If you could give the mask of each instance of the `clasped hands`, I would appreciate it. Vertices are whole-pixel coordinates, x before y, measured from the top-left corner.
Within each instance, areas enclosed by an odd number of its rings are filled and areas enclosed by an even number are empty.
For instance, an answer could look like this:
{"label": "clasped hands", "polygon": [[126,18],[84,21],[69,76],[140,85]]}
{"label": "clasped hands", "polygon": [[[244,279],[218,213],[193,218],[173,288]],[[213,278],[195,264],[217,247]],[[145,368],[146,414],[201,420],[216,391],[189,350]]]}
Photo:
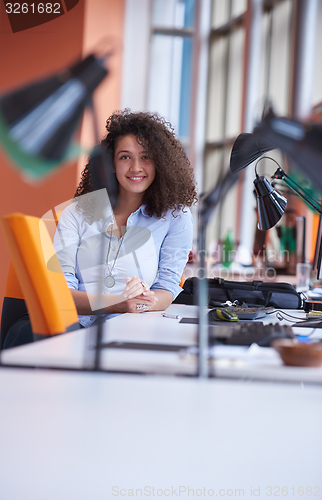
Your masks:
{"label": "clasped hands", "polygon": [[141,279],[135,276],[131,278],[129,277],[125,278],[126,285],[125,289],[121,295],[125,300],[119,305],[122,305],[124,309],[123,312],[140,313],[148,310],[155,305],[158,300],[154,293],[145,282]]}

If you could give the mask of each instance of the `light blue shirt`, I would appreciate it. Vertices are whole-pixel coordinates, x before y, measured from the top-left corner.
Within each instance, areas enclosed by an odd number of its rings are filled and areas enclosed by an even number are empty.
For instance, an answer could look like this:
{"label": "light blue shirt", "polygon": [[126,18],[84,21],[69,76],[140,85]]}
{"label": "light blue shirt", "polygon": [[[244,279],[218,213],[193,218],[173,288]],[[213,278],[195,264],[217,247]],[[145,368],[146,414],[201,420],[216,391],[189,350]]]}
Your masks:
{"label": "light blue shirt", "polygon": [[[112,209],[106,211],[104,218],[91,224],[85,220],[85,216],[77,211],[76,203],[72,203],[61,214],[54,241],[54,245],[64,273],[69,288],[96,294],[99,290],[102,294],[121,294],[125,288],[125,277],[139,276],[153,289],[162,289],[171,293],[174,299],[182,290],[179,284],[192,246],[193,230],[193,222],[190,210],[187,206],[182,210],[168,210],[164,217],[159,218],[147,215],[144,204],[128,217],[125,235],[119,241],[115,235],[111,237],[109,229],[114,220]],[[79,316],[79,322],[85,327],[90,326],[97,319],[95,315]],[[101,279],[111,274],[115,278],[115,285],[110,289],[103,283]]]}

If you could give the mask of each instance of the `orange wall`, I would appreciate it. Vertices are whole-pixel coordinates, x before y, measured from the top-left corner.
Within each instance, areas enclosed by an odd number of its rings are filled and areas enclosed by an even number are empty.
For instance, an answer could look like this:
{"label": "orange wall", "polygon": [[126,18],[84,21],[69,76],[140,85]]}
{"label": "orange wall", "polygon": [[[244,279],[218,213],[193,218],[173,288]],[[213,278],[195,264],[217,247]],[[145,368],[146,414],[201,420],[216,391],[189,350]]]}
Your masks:
{"label": "orange wall", "polygon": [[[113,111],[120,108],[121,91],[122,52],[124,13],[124,8],[125,0],[88,0],[85,5],[83,55],[87,55],[89,50],[95,47],[102,53],[110,52],[112,47],[113,55],[107,59],[109,73],[105,80],[97,89],[94,95],[95,112],[96,114],[99,139],[105,136],[105,128],[106,120]],[[82,145],[89,147],[93,144],[94,139],[93,130],[93,120],[90,113],[86,112],[84,118],[81,131],[81,141]],[[86,157],[81,156],[78,165],[78,170],[79,174],[83,168]]]}
{"label": "orange wall", "polygon": [[[4,9],[4,4],[0,2],[0,94],[30,80],[46,75],[67,66],[77,58],[89,53],[95,44],[106,35],[118,40],[119,49],[111,59],[111,71],[95,94],[95,104],[98,110],[99,126],[100,133],[104,134],[104,122],[110,112],[120,107],[121,70],[122,56],[121,43],[123,35],[124,0],[79,0],[78,4],[71,10],[62,16],[45,24],[13,34]],[[5,214],[18,211],[41,217],[51,208],[73,197],[78,179],[77,161],[57,171],[53,175],[36,184],[26,183],[0,148],[1,181],[0,186],[0,218]],[[9,254],[1,227],[0,232],[0,247],[1,251],[0,268],[0,307],[1,307],[9,261]],[[91,138],[85,142],[92,144],[91,123],[85,118],[80,137]]]}

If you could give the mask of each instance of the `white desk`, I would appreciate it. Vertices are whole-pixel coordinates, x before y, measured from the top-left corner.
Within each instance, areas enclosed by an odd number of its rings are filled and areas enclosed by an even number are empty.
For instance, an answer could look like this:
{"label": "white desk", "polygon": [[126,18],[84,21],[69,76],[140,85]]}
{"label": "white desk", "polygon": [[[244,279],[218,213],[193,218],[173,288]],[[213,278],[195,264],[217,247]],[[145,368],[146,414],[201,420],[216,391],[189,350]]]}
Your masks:
{"label": "white desk", "polygon": [[[130,490],[146,488],[152,498],[215,498],[252,499],[255,491],[259,498],[273,497],[274,492],[287,499],[320,498],[322,491],[321,458],[322,452],[322,387],[277,384],[243,383],[237,381],[209,380],[169,377],[149,377],[86,373],[56,372],[0,368],[0,500],[110,500],[114,498],[132,498]],[[300,495],[303,491],[316,492],[318,496]],[[195,490],[195,496],[188,495],[188,488]],[[178,493],[171,496],[172,488]],[[133,498],[146,498],[139,494]]]}
{"label": "white desk", "polygon": [[[217,377],[296,382],[317,383],[322,383],[322,368],[305,368],[285,367],[274,349],[264,348],[251,351],[244,348],[238,349],[226,347],[227,349],[217,348],[219,357],[212,361],[210,373],[214,373]],[[192,324],[180,324],[178,320],[170,319],[162,317],[160,312],[150,312],[141,314],[127,314],[121,315],[105,323],[104,336],[104,341],[125,341],[192,346],[196,344],[197,338],[197,326]],[[2,358],[3,363],[22,364],[46,366],[80,368],[84,367],[85,346],[94,341],[95,328],[86,330],[80,330],[31,344],[3,351]],[[197,374],[196,357],[192,355],[183,356],[175,352],[168,352],[126,349],[104,349],[102,353],[102,367],[111,371],[117,371],[140,372],[154,374],[166,374],[193,375]],[[198,314],[196,306],[171,305],[167,312],[184,317],[194,317]],[[304,318],[304,311],[287,311],[287,312]],[[269,314],[265,319],[261,317],[260,321],[271,322],[275,319]],[[307,334],[309,329],[300,330]]]}
{"label": "white desk", "polygon": [[[168,377],[16,369],[1,367],[0,375],[0,500],[110,500],[114,498],[197,498],[266,498],[278,496],[288,499],[319,498],[322,494],[321,460],[322,456],[322,387],[304,384],[246,383],[239,380],[201,379],[188,377]],[[178,325],[176,320],[161,318],[159,312],[137,315],[124,315],[108,322],[105,340],[125,340],[194,343],[196,334],[195,325]],[[91,331],[81,330],[29,345],[8,350],[3,353],[3,361],[81,367],[85,345]],[[181,360],[174,353],[113,350],[104,353],[103,364],[111,368],[118,363],[129,369],[144,363],[147,371],[192,369],[194,362]],[[279,370],[278,379],[301,380],[308,369],[298,369],[295,377],[293,370],[280,366],[278,359],[276,366],[268,365],[267,370]],[[186,306],[171,306],[171,312],[195,316],[195,308]],[[257,367],[257,376],[264,367]]]}

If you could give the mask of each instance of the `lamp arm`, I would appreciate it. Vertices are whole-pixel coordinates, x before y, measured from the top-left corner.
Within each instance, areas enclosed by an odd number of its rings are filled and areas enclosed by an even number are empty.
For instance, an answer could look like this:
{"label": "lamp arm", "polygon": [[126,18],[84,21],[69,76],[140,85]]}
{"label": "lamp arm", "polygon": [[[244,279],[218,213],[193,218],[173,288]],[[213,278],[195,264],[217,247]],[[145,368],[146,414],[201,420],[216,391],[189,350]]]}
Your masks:
{"label": "lamp arm", "polygon": [[205,257],[206,249],[206,235],[207,225],[211,215],[220,202],[231,188],[239,179],[240,175],[233,174],[231,171],[228,171],[223,178],[220,179],[212,191],[200,200],[198,219],[198,252],[200,260],[199,267],[198,310],[198,344],[199,348],[198,361],[198,373],[200,378],[208,378],[208,320],[207,316],[208,298],[208,282],[206,274],[206,261]]}
{"label": "lamp arm", "polygon": [[223,178],[219,179],[217,184],[212,191],[205,196],[201,198],[199,213],[199,223],[206,225],[208,222],[214,210],[219,203],[225,196],[234,184],[236,184],[240,177],[239,172],[238,175],[234,174],[230,171],[227,171]]}
{"label": "lamp arm", "polygon": [[272,178],[276,179],[280,179],[284,181],[286,185],[305,201],[308,205],[322,215],[322,205],[310,195],[310,193],[301,186],[289,176],[279,167],[275,173]]}

